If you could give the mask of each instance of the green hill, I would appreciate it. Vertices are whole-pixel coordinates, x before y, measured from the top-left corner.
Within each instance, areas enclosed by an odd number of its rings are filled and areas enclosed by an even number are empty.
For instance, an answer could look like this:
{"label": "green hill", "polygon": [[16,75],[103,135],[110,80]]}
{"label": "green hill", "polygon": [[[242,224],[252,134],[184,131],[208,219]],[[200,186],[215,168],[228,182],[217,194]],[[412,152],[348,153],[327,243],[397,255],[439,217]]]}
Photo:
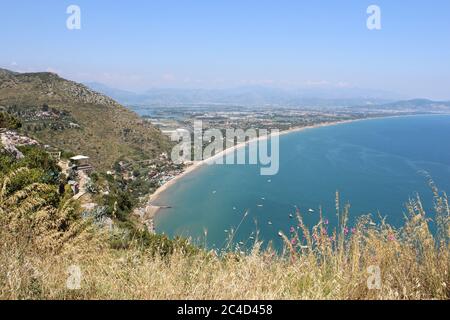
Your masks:
{"label": "green hill", "polygon": [[102,170],[110,168],[117,160],[150,159],[168,150],[169,146],[169,141],[158,129],[141,119],[138,115],[122,106],[110,98],[94,91],[81,84],[64,79],[53,73],[17,73],[6,70],[0,68],[0,108],[18,117],[22,123],[22,130],[29,135],[44,143],[63,150],[70,151],[77,154],[81,153],[90,157],[93,165]]}

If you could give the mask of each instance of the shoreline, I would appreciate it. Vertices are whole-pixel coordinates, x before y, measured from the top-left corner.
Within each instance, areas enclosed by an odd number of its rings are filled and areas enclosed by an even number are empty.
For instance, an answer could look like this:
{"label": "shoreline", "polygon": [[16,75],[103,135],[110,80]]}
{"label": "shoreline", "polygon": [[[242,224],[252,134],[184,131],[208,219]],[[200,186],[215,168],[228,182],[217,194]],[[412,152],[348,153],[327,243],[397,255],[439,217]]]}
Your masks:
{"label": "shoreline", "polygon": [[277,134],[272,134],[255,138],[245,142],[242,142],[230,148],[225,149],[211,157],[201,161],[195,162],[188,167],[181,173],[155,190],[155,192],[148,196],[148,199],[145,206],[146,214],[146,218],[152,221],[155,217],[164,207],[152,204],[160,198],[160,195],[172,187],[178,181],[189,174],[206,165],[210,165],[212,161],[218,158],[223,157],[244,147],[251,143],[262,141],[274,136],[280,137],[289,134],[306,130],[332,126],[373,119],[396,117],[398,116],[389,116],[387,117],[376,117],[356,119],[344,120],[339,121],[322,123],[301,127],[294,128],[276,133]]}
{"label": "shoreline", "polygon": [[[174,178],[158,188],[155,192],[148,196],[148,199],[145,205],[146,215],[146,220],[150,220],[153,227],[155,226],[153,221],[155,217],[160,211],[166,207],[162,205],[158,206],[153,204],[161,195],[163,193],[172,187],[178,181],[184,177],[205,165],[210,165],[211,162],[220,157],[223,157],[232,152],[234,152],[246,146],[251,143],[261,141],[273,136],[278,136],[280,137],[289,134],[317,128],[334,126],[344,124],[370,120],[395,118],[399,117],[422,116],[427,114],[406,114],[402,115],[391,115],[375,117],[370,117],[357,119],[353,119],[322,123],[301,127],[294,128],[276,133],[255,138],[245,142],[242,142],[230,148],[225,149],[211,157],[201,161],[195,162],[188,167],[180,174],[174,177]],[[439,115],[437,114],[428,114],[431,115]]]}

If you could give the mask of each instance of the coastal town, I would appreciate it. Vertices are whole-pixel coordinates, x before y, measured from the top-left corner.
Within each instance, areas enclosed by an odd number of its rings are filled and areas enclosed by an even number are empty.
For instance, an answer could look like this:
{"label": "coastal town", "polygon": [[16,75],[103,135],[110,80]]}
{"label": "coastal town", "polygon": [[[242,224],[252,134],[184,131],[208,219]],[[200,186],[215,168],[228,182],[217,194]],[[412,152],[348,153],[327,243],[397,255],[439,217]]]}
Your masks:
{"label": "coastal town", "polygon": [[148,121],[159,128],[165,134],[169,136],[178,130],[184,129],[192,132],[195,121],[202,121],[204,131],[211,128],[220,130],[233,129],[264,129],[268,130],[275,129],[281,131],[327,123],[360,119],[413,114],[419,114],[424,112],[411,109],[389,109],[366,106],[358,107],[328,107],[324,108],[312,107],[276,107],[272,106],[252,107],[221,105],[193,106],[135,107],[129,106],[140,114]]}

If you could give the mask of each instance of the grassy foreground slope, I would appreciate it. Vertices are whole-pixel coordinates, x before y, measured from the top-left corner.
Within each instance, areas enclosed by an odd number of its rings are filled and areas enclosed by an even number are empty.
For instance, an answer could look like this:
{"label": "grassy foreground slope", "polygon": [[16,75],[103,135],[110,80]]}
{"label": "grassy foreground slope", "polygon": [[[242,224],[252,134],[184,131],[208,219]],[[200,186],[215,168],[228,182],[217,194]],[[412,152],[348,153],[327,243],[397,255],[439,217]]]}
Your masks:
{"label": "grassy foreground slope", "polygon": [[112,99],[93,91],[81,84],[66,80],[53,73],[17,73],[6,70],[0,68],[0,106],[19,118],[23,124],[22,130],[39,141],[57,148],[75,153],[81,153],[91,157],[92,162],[97,169],[101,170],[110,169],[118,159],[151,159],[168,150],[169,142],[167,138],[162,135],[160,131],[131,111],[120,105]]}
{"label": "grassy foreground slope", "polygon": [[[218,254],[193,247],[183,240],[169,240],[163,236],[136,234],[133,241],[119,250],[110,244],[120,238],[120,233],[99,229],[93,220],[81,218],[78,213],[77,204],[56,190],[56,186],[39,179],[40,169],[17,168],[3,176],[0,182],[0,299],[450,299],[449,205],[447,197],[435,190],[435,209],[438,231],[434,236],[430,231],[428,217],[418,199],[407,203],[408,215],[402,228],[395,229],[383,223],[376,225],[367,217],[362,217],[356,226],[346,226],[347,208],[340,213],[342,225],[337,231],[328,230],[325,220],[310,229],[302,223],[301,216],[298,212],[298,230],[285,237],[287,250],[280,256],[269,250],[260,250],[260,243],[255,242],[253,249],[245,254],[231,251]],[[29,178],[34,170],[36,178]]]}

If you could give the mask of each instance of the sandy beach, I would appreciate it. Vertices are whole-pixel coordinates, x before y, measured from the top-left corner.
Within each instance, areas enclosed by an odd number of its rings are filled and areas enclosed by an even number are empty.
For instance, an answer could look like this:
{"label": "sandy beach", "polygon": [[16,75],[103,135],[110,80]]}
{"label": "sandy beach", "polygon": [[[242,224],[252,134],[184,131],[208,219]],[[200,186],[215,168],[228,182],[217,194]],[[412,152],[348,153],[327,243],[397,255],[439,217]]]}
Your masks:
{"label": "sandy beach", "polygon": [[324,123],[296,128],[294,128],[269,135],[263,136],[240,143],[233,147],[224,150],[207,159],[201,161],[195,162],[188,167],[180,174],[160,187],[152,194],[148,196],[148,199],[143,209],[145,212],[145,221],[150,221],[152,226],[154,217],[166,206],[162,205],[154,205],[154,202],[157,201],[161,194],[162,194],[176,184],[179,180],[203,166],[213,164],[215,160],[248,145],[249,144],[257,141],[261,141],[273,136],[281,136],[293,133],[316,128],[333,126],[350,123],[383,118],[383,119],[390,118],[416,116],[416,115],[404,115],[393,115],[378,117],[372,117],[357,119],[346,120]]}
{"label": "sandy beach", "polygon": [[193,163],[182,173],[178,175],[157,189],[154,193],[150,195],[146,205],[146,219],[153,219],[155,216],[162,208],[161,206],[157,206],[153,204],[159,197],[163,193],[173,186],[182,178],[203,166],[213,164],[215,160],[237,150],[246,146],[251,143],[264,140],[274,136],[281,136],[292,133],[317,128],[338,125],[353,122],[372,119],[373,118],[366,118],[362,119],[357,119],[347,120],[325,123],[297,128],[294,128],[269,135],[263,136],[240,143],[233,147],[224,150],[207,159]]}

